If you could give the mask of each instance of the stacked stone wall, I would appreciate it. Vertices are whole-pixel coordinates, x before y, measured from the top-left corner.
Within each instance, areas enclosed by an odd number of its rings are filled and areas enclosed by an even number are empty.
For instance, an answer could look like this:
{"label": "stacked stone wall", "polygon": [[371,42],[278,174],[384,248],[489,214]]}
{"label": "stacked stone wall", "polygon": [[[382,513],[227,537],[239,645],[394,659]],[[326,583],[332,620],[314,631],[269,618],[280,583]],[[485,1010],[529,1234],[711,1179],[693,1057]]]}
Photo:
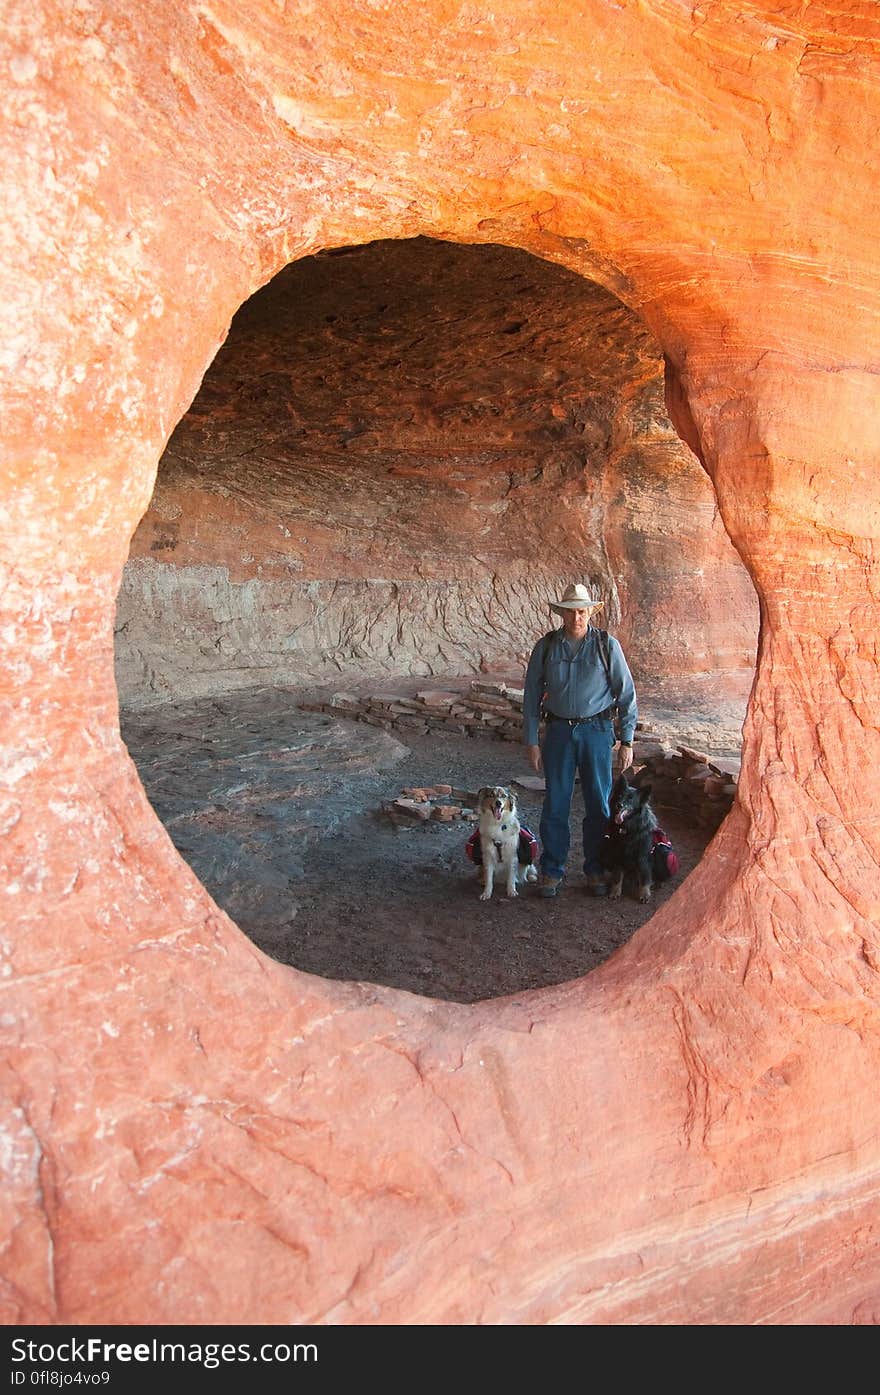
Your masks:
{"label": "stacked stone wall", "polygon": [[[504,742],[522,742],[523,688],[474,679],[466,689],[426,689],[413,694],[337,692],[325,698],[300,703],[301,710],[319,712],[377,726],[406,738],[407,733],[426,734],[430,732],[469,737],[486,734]],[[638,723],[633,739],[634,757],[631,781],[640,786],[651,784],[653,806],[674,808],[685,820],[713,831],[720,825],[732,805],[736,792],[740,766],[739,753],[708,753],[681,742],[682,732],[648,723]]]}

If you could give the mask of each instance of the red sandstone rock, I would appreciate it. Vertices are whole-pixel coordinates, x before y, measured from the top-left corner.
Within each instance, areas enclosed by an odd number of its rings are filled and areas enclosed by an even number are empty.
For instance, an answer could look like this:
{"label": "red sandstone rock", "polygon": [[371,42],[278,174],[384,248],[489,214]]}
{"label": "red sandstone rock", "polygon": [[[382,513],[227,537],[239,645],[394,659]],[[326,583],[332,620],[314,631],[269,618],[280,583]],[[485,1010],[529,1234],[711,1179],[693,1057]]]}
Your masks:
{"label": "red sandstone rock", "polygon": [[[349,681],[369,674],[510,669],[525,637],[530,645],[548,626],[547,600],[573,575],[586,575],[608,599],[604,622],[619,630],[641,678],[698,671],[723,686],[752,668],[758,619],[753,588],[720,523],[709,480],[664,416],[662,355],[643,325],[605,290],[561,268],[505,247],[465,247],[422,241],[391,241],[294,264],[243,309],[163,457],[153,501],[133,541],[118,604],[117,672],[125,703],[138,705],[174,690],[180,697],[275,677],[291,683],[343,672]],[[498,677],[478,681],[475,691],[501,698],[507,687]],[[662,589],[649,579],[661,567]],[[562,420],[549,409],[566,403]],[[545,541],[535,553],[536,526]]]}
{"label": "red sandstone rock", "polygon": [[[4,1320],[8,1323],[834,1323],[872,1321],[878,1306],[880,794],[865,772],[877,768],[880,412],[876,151],[880,110],[873,6],[732,6],[505,3],[460,26],[429,7],[340,5],[311,12],[307,44],[292,7],[69,6],[12,2],[4,16],[5,298],[12,330],[4,337],[0,826],[3,848]],[[119,737],[110,632],[128,542],[149,502],[158,458],[243,301],[293,257],[414,234],[515,245],[599,281],[641,315],[664,354],[668,413],[713,478],[720,515],[761,596],[762,636],[736,805],[686,886],[604,967],[578,983],[467,1009],[295,973],[261,956],[209,900],[156,823]],[[567,429],[536,467],[515,415],[530,386],[508,379],[514,480],[493,459],[452,486],[443,466],[429,479],[481,503],[470,544],[476,559],[487,509],[524,490],[522,515],[503,534],[503,555],[533,559],[541,499],[562,499],[565,571],[602,535],[601,575],[615,586],[626,646],[649,608],[653,651],[670,653],[689,600],[693,629],[724,637],[735,569],[714,592],[696,593],[692,575],[717,561],[704,521],[712,500],[674,438],[655,426],[656,375],[635,332],[629,378],[603,411],[600,437],[615,466],[584,496],[592,413],[555,388],[553,324],[541,322],[539,348]],[[278,470],[258,457],[211,489],[186,478],[164,483],[134,552],[139,578],[123,595],[120,623],[134,629],[165,584],[161,525],[203,517],[183,618],[199,611],[199,566],[217,648],[187,643],[208,684],[249,645],[248,596],[279,601],[292,644],[301,623],[320,652],[309,588],[294,596],[276,500],[296,510],[286,454]],[[347,504],[331,484],[303,502],[302,538],[326,597],[352,556],[323,509]],[[400,557],[419,551],[420,510],[400,519],[370,542],[390,606]],[[348,400],[340,400],[339,455],[360,450],[378,511],[384,486]],[[449,358],[452,426],[486,429]],[[627,316],[599,296],[589,338],[619,345]],[[277,536],[280,588],[260,590],[241,524],[265,557]],[[363,593],[348,607],[336,588],[330,635],[355,646]],[[526,288],[512,280],[498,335],[511,338]],[[447,408],[436,396],[416,413],[425,444]],[[133,642],[151,682],[161,682],[156,653]],[[419,479],[417,449],[386,488]],[[420,613],[426,582],[389,619]],[[551,583],[535,566],[513,599]],[[650,565],[631,565],[643,523]],[[662,605],[666,575],[677,578],[669,616]]]}
{"label": "red sandstone rock", "polygon": [[686,760],[697,764],[708,765],[708,755],[685,745],[678,745],[676,749]]}
{"label": "red sandstone rock", "polygon": [[695,763],[685,768],[683,774],[683,778],[689,782],[694,783],[701,783],[711,777],[709,772],[708,763],[704,764]]}
{"label": "red sandstone rock", "polygon": [[724,777],[717,776],[709,774],[703,783],[703,788],[706,794],[710,797],[720,796],[727,786],[727,782]]}
{"label": "red sandstone rock", "polygon": [[640,739],[637,734],[634,743],[634,758],[644,761],[662,760],[666,756],[671,753],[669,748],[661,741],[656,741]]}
{"label": "red sandstone rock", "polygon": [[738,758],[729,757],[727,758],[710,762],[710,769],[714,773],[727,778],[734,779],[738,778],[741,768],[741,762]]}

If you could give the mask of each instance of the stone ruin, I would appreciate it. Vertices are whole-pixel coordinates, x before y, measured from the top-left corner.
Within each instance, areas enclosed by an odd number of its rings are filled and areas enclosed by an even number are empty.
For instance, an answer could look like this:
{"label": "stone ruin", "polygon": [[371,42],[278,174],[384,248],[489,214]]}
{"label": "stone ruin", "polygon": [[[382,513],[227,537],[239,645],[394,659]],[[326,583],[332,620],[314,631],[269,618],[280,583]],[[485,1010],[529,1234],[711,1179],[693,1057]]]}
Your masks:
{"label": "stone ruin", "polygon": [[[475,679],[458,691],[424,690],[411,696],[381,692],[366,694],[335,692],[328,700],[300,703],[301,708],[366,723],[405,737],[408,732],[471,735],[490,733],[498,740],[522,742],[523,688]],[[728,752],[714,756],[678,743],[675,735],[639,721],[634,736],[633,784],[651,783],[654,802],[676,809],[689,823],[716,831],[733,805],[741,762],[739,755]],[[431,790],[405,788],[386,810],[398,822],[475,818],[476,792],[442,783]],[[536,777],[529,787],[544,789],[543,779]]]}
{"label": "stone ruin", "polygon": [[[302,17],[282,7],[12,4],[2,19],[5,184],[2,569],[3,1167],[3,1320],[8,1323],[873,1323],[880,1317],[877,1238],[880,861],[877,766],[880,300],[876,254],[879,48],[870,6],[642,5],[505,3],[480,15],[349,2]],[[421,606],[445,635],[424,676],[494,664],[499,630],[477,633],[491,597],[520,623],[528,600],[510,563],[533,560],[532,520],[563,499],[565,522],[538,593],[583,557],[632,652],[674,654],[660,682],[702,672],[699,635],[712,631],[726,673],[750,673],[731,580],[719,597],[686,584],[705,549],[721,567],[725,531],[757,591],[762,627],[735,802],[698,868],[619,954],[578,982],[465,1008],[363,983],[328,982],[268,961],[212,902],[158,825],[119,733],[119,704],[255,681],[245,622],[302,576],[289,625],[266,625],[273,675],[349,673],[387,674],[388,641]],[[585,283],[599,325],[624,373],[591,400],[597,435],[574,409],[576,375],[547,340],[547,413],[520,382],[493,437],[487,407],[461,398],[450,347],[451,403],[424,403],[410,381],[411,424],[393,475],[369,438],[377,394],[358,413],[341,396],[338,442],[322,458],[305,400],[278,432],[280,465],[235,440],[202,478],[184,425],[154,493],[158,461],[244,302],[311,256],[341,267],[349,249],[412,239],[513,249]],[[456,545],[448,489],[481,501],[500,524],[486,555],[479,507]],[[640,429],[662,363],[665,404],[679,441]],[[425,454],[446,414],[463,439],[461,480],[449,478],[454,449]],[[230,367],[252,401],[260,378],[241,343]],[[285,432],[297,434],[304,476],[291,488]],[[583,473],[592,453],[636,468]],[[512,293],[496,338],[518,338]],[[676,498],[674,547],[657,510]],[[269,344],[265,400],[279,397]],[[118,687],[112,638],[119,597]]]}

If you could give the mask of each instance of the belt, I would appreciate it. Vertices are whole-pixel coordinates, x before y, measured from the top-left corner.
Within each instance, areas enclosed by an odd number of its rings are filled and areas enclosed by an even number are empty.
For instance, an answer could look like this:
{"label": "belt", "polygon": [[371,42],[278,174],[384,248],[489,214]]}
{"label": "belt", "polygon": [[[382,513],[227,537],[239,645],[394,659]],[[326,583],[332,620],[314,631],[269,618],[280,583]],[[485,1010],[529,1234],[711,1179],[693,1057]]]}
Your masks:
{"label": "belt", "polygon": [[585,722],[610,719],[615,711],[615,707],[609,707],[599,712],[589,716],[567,717],[562,717],[548,711],[543,714],[547,721],[560,721],[567,722],[571,727]]}

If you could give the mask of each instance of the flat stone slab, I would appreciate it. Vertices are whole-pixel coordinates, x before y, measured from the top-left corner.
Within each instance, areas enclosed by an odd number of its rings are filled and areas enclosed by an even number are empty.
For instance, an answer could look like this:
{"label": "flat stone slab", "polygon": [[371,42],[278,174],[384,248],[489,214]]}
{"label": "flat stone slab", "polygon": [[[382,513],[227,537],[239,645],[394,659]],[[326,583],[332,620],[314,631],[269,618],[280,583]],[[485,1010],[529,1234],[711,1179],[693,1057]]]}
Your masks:
{"label": "flat stone slab", "polygon": [[516,776],[511,782],[524,789],[541,792],[545,791],[546,787],[546,783],[544,777],[534,775]]}
{"label": "flat stone slab", "polygon": [[445,708],[460,701],[460,693],[446,690],[424,690],[417,693],[416,698],[427,706]]}

